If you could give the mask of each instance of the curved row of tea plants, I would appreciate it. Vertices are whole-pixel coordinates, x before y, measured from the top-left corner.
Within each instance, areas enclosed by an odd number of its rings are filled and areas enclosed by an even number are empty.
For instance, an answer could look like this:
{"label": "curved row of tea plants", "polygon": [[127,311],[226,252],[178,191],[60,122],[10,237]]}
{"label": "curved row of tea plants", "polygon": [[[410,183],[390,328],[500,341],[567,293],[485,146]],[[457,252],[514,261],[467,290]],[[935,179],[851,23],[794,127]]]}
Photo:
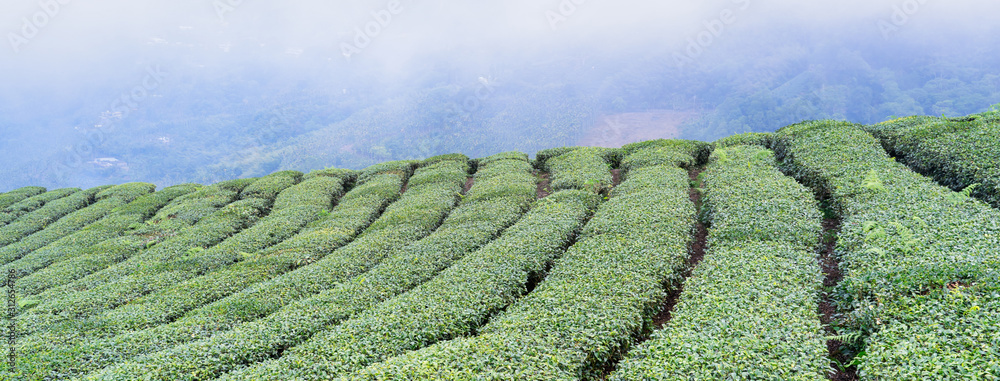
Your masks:
{"label": "curved row of tea plants", "polygon": [[[429,159],[420,166],[406,184],[406,191],[399,200],[391,204],[381,215],[352,242],[331,252],[315,252],[315,258],[304,261],[295,270],[257,284],[193,311],[172,323],[113,338],[114,362],[122,362],[144,353],[150,356],[136,358],[132,365],[156,358],[155,352],[231,330],[241,324],[267,316],[296,300],[317,294],[365,271],[403,247],[432,233],[455,206],[461,196],[460,192],[467,180],[470,168],[468,159],[461,155],[448,155]],[[412,169],[417,163],[409,162],[375,165],[380,172],[363,173],[359,181],[374,182],[381,178],[391,178]],[[115,372],[115,368],[109,368],[108,372]]]}
{"label": "curved row of tea plants", "polygon": [[[696,211],[689,197],[689,176],[687,171],[674,165],[652,165],[630,169],[624,182],[612,190],[610,200],[603,204],[584,228],[580,240],[556,261],[550,275],[530,293],[510,306],[478,331],[478,336],[447,341],[374,364],[349,377],[356,379],[506,379],[547,380],[591,378],[600,374],[602,366],[609,362],[643,330],[647,320],[657,312],[666,295],[664,285],[676,284],[685,265]],[[634,148],[634,154],[651,159],[659,155],[660,162],[671,162],[683,156],[684,150],[698,144],[672,144],[662,143]],[[697,159],[689,157],[686,163],[694,163]]]}
{"label": "curved row of tea plants", "polygon": [[548,158],[542,163],[543,169],[551,174],[551,188],[555,191],[567,189],[587,189],[599,193],[607,192],[613,184],[613,177],[610,171],[617,163],[620,150],[594,147],[584,147],[571,150],[554,157]]}
{"label": "curved row of tea plants", "polygon": [[12,244],[0,249],[0,263],[9,264],[36,250],[52,243],[68,235],[72,234],[106,216],[115,209],[121,207],[142,196],[153,192],[156,186],[146,183],[129,183],[108,188],[96,194],[93,203],[66,215],[37,232]]}
{"label": "curved row of tea plants", "polygon": [[[160,363],[165,356],[157,356],[155,361],[141,365],[143,374],[153,371],[156,379],[175,379],[179,377],[194,379],[209,378],[240,366],[269,358],[272,354],[300,343],[329,325],[345,319],[387,298],[404,291],[432,276],[443,267],[494,238],[501,231],[519,218],[535,195],[535,179],[531,174],[531,168],[523,154],[519,160],[502,160],[480,165],[472,188],[436,231],[428,236],[403,248],[382,260],[375,266],[314,297],[302,299],[259,321],[249,323],[205,341],[193,343],[167,352],[170,359],[175,352],[185,353],[182,361],[173,360],[168,363]],[[217,356],[235,359],[233,361],[210,361]],[[134,374],[135,368],[123,367],[125,374]],[[119,379],[123,373],[117,373],[116,377],[102,379]]]}
{"label": "curved row of tea plants", "polygon": [[[241,327],[239,334],[227,334],[234,344],[240,342],[271,342],[271,347],[257,349],[258,353],[268,353],[299,343],[285,337],[306,337],[331,324],[336,324],[433,278],[437,274],[489,242],[521,218],[536,197],[536,181],[526,155],[501,154],[481,160],[474,185],[458,207],[435,233],[403,250],[367,272],[313,298],[304,300],[246,329]],[[314,335],[308,341],[284,351],[282,357],[241,371],[222,378],[262,380],[294,378],[309,379],[325,379],[336,374],[335,370],[323,365],[330,360],[325,354],[326,347],[337,344],[338,337],[326,331]],[[254,357],[249,350],[237,350],[241,357]]]}
{"label": "curved row of tea plants", "polygon": [[42,187],[32,186],[18,188],[8,192],[0,193],[0,210],[8,208],[10,206],[29,198],[45,193],[46,189]]}
{"label": "curved row of tea plants", "polygon": [[[49,202],[40,208],[24,215],[11,223],[0,228],[0,248],[4,248],[9,245],[16,244],[25,238],[41,230],[65,216],[89,205],[94,202],[98,193],[109,188],[109,186],[102,186],[80,191],[76,191],[69,195]],[[0,262],[5,264],[13,259]]]}
{"label": "curved row of tea plants", "polygon": [[[167,188],[160,191],[141,195],[129,203],[129,199],[141,194],[146,188],[140,185],[133,190],[124,192],[122,196],[112,196],[98,202],[61,220],[57,224],[84,211],[89,211],[93,214],[98,214],[111,207],[111,213],[80,229],[1,267],[0,272],[6,273],[11,269],[15,270],[19,277],[27,275],[61,260],[73,257],[87,248],[98,243],[121,236],[133,227],[144,222],[172,200],[196,190],[197,186],[186,184]],[[55,224],[45,230],[56,228]]]}
{"label": "curved row of tea plants", "polygon": [[38,306],[21,315],[18,321],[21,326],[20,331],[29,334],[47,329],[57,323],[85,318],[128,302],[142,294],[154,291],[172,282],[167,279],[172,275],[182,278],[190,273],[180,266],[188,265],[209,249],[225,241],[232,236],[255,224],[268,213],[269,208],[280,191],[293,185],[303,176],[297,172],[280,172],[261,178],[246,186],[240,194],[241,200],[231,203],[197,224],[185,229],[176,236],[155,245],[141,255],[119,264],[111,271],[122,275],[113,281],[95,285],[83,289],[70,285],[70,291],[59,297],[42,301]]}
{"label": "curved row of tea plants", "polygon": [[[205,246],[211,243],[214,227],[225,227],[231,213],[226,208],[234,210],[239,208],[240,194],[242,190],[258,179],[241,179],[217,184],[181,198],[164,208],[151,220],[128,236],[103,242],[88,249],[83,257],[88,258],[98,247],[106,249],[116,257],[124,258],[116,261],[111,265],[101,269],[84,273],[83,277],[46,290],[38,294],[38,299],[47,300],[56,300],[65,295],[89,290],[113,282],[137,272],[148,265],[162,262],[174,257],[178,250],[185,251],[190,248]],[[204,232],[210,235],[205,236],[209,243],[201,243],[200,238]],[[57,278],[58,283],[67,279]],[[73,264],[81,264],[74,259]],[[180,209],[184,207],[193,207],[190,209]]]}
{"label": "curved row of tea plants", "polygon": [[942,118],[921,116],[904,118],[864,127],[878,139],[888,152],[918,172],[931,176],[940,183],[958,192],[968,188],[968,193],[1000,209],[1000,111],[959,118]]}
{"label": "curved row of tea plants", "polygon": [[[330,177],[316,177],[285,189],[278,195],[271,213],[249,228],[245,229],[195,256],[191,255],[160,265],[167,271],[145,270],[115,283],[106,285],[94,290],[97,294],[112,295],[120,301],[129,296],[153,292],[149,295],[132,300],[126,305],[88,319],[78,319],[62,326],[50,328],[36,340],[45,343],[71,344],[76,340],[92,340],[97,337],[115,335],[128,330],[142,329],[161,324],[181,314],[187,310],[172,310],[161,297],[160,287],[171,287],[180,279],[211,271],[228,263],[256,255],[258,250],[262,250],[288,238],[310,222],[318,218],[323,210],[330,208],[334,199],[343,194],[344,179]],[[122,284],[143,284],[143,289],[132,289],[117,287]]]}
{"label": "curved row of tea plants", "polygon": [[[370,174],[367,170],[362,172],[367,181],[356,185],[340,199],[336,207],[294,236],[228,268],[200,276],[155,293],[149,294],[121,308],[106,313],[82,325],[81,329],[88,329],[99,337],[136,329],[136,325],[123,325],[122,322],[134,322],[136,318],[144,316],[141,327],[163,324],[179,317],[186,311],[222,298],[254,284],[274,277],[305,264],[349,242],[375,219],[399,194],[413,167],[407,163]],[[90,334],[83,343],[58,342],[55,348],[50,347],[30,356],[23,356],[21,362],[39,364],[31,367],[33,374],[51,374],[56,369],[74,369],[62,374],[81,374],[104,367],[121,360],[169,346],[173,339],[170,334],[147,335],[160,329],[144,331],[136,334],[103,339]],[[341,188],[342,183],[355,177],[355,172],[331,169],[311,172],[305,176],[305,181],[295,187],[307,187],[313,190],[299,196],[313,196],[317,205]],[[275,204],[275,208],[291,199],[292,193],[282,193]],[[79,353],[93,354],[86,362],[80,362]],[[158,342],[156,338],[167,339],[168,343]]]}
{"label": "curved row of tea plants", "polygon": [[816,309],[821,278],[815,252],[822,217],[812,192],[778,171],[772,152],[760,147],[737,146],[727,149],[716,149],[704,174],[703,208],[709,222],[708,252],[684,284],[684,289],[667,325],[653,334],[649,340],[630,350],[609,380],[677,380],[681,379],[722,380],[736,375],[738,379],[823,380],[828,369],[827,348]]}
{"label": "curved row of tea plants", "polygon": [[[106,268],[116,263],[126,260],[142,250],[166,238],[176,235],[179,230],[194,224],[203,218],[215,212],[219,208],[235,200],[239,192],[227,189],[228,182],[200,188],[196,191],[175,199],[158,211],[143,224],[130,226],[130,231],[122,237],[114,238],[95,244],[45,268],[19,279],[16,285],[18,294],[22,296],[33,297],[51,288],[65,285]],[[65,291],[57,289],[47,294],[41,295],[41,299],[56,297]]]}
{"label": "curved row of tea plants", "polygon": [[[599,196],[591,192],[575,190],[564,190],[537,201],[523,219],[508,229],[496,240],[458,261],[438,276],[406,293],[386,301],[323,333],[306,344],[291,350],[277,362],[263,369],[247,372],[245,376],[258,379],[267,375],[280,377],[294,374],[302,378],[331,377],[354,371],[373,363],[445,340],[469,334],[482,325],[491,317],[527,293],[532,282],[542,278],[545,271],[558,256],[562,254],[601,201]],[[290,364],[298,369],[293,372],[274,374]],[[304,356],[300,348],[307,349],[309,354]]]}
{"label": "curved row of tea plants", "polygon": [[[24,215],[40,208],[52,201],[63,198],[81,190],[77,188],[63,188],[39,194],[22,199],[3,208],[0,212],[0,227],[8,224],[16,220]],[[32,193],[22,193],[20,192],[15,195],[26,195]],[[8,200],[15,200],[18,198],[11,198]]]}
{"label": "curved row of tea plants", "polygon": [[842,258],[841,268],[845,274],[837,289],[841,305],[851,308],[846,324],[862,337],[869,334],[857,359],[859,373],[863,379],[977,380],[994,378],[1000,365],[1000,312],[997,308],[1000,294],[996,279],[1000,274],[1000,213],[981,201],[950,190],[892,160],[873,137],[856,125],[836,122],[810,122],[787,127],[779,131],[775,147],[789,172],[829,196],[843,219],[837,249]]}
{"label": "curved row of tea plants", "polygon": [[656,166],[677,167],[691,170],[699,164],[706,163],[712,151],[712,145],[697,141],[673,139],[660,139],[628,144],[622,147],[620,152],[625,156],[620,165],[626,173],[634,169]]}

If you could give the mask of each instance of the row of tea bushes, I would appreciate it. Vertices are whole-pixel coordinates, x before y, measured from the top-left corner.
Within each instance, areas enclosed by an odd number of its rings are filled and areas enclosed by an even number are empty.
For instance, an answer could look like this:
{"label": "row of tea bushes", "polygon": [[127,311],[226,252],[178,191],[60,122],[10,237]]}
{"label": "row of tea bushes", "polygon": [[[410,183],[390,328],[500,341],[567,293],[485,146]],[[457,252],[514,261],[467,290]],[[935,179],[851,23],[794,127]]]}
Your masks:
{"label": "row of tea bushes", "polygon": [[[97,194],[109,187],[102,186],[80,191],[76,191],[69,195],[49,202],[40,208],[24,215],[11,223],[0,228],[0,248],[17,243],[23,239],[43,229],[50,224],[71,213],[87,206],[94,202]],[[7,263],[13,259],[9,259],[0,263]]]}
{"label": "row of tea bushes", "polygon": [[[159,298],[164,293],[156,291],[162,288],[169,288],[185,277],[192,277],[211,270],[210,266],[225,266],[226,263],[248,257],[291,236],[311,221],[320,218],[320,212],[331,207],[333,201],[343,193],[344,179],[322,176],[288,187],[278,194],[271,213],[250,227],[241,231],[204,251],[143,270],[142,272],[93,290],[100,297],[111,294],[116,302],[128,301],[128,304],[113,310],[110,310],[88,319],[78,319],[50,328],[45,331],[22,340],[21,355],[26,361],[34,361],[35,357],[45,357],[38,362],[54,362],[53,356],[38,356],[29,350],[29,348],[38,348],[40,352],[54,351],[54,346],[69,347],[81,341],[88,341],[129,331],[148,328],[171,320],[171,316],[179,316],[184,310],[171,310],[164,299]],[[277,181],[267,177],[260,180],[278,185],[265,187],[251,185],[248,190],[286,187],[289,181],[280,180],[298,177],[295,173]],[[129,295],[152,294],[129,301]],[[102,302],[99,305],[106,309],[114,306],[108,302]],[[274,192],[256,193],[272,198]],[[260,199],[259,197],[249,197],[248,200]],[[142,285],[142,289],[131,285]],[[176,295],[174,301],[183,295]]]}
{"label": "row of tea bushes", "polygon": [[[556,261],[550,274],[530,293],[513,304],[477,331],[478,336],[447,341],[374,364],[349,377],[355,379],[504,379],[549,380],[592,378],[599,376],[603,366],[620,353],[658,310],[666,294],[665,287],[679,281],[688,256],[688,246],[697,211],[689,198],[689,172],[673,165],[653,165],[630,169],[624,182],[612,190],[610,199],[601,206],[585,226],[578,242]],[[668,162],[679,156],[670,142],[635,148],[633,154]]]}
{"label": "row of tea bushes", "polygon": [[121,207],[142,196],[151,193],[155,188],[154,184],[142,183],[128,183],[107,188],[96,194],[91,204],[67,214],[39,231],[12,244],[0,249],[0,263],[8,264],[19,259],[37,249],[41,248],[77,231],[109,214],[115,209]]}
{"label": "row of tea bushes", "polygon": [[45,193],[46,189],[42,187],[33,186],[29,186],[12,190],[8,192],[0,193],[0,210],[6,209],[8,207],[26,199]]}
{"label": "row of tea bushes", "polygon": [[[105,270],[105,274],[93,274],[87,278],[104,278],[105,282],[98,282],[85,278],[67,286],[68,292],[55,298],[43,300],[38,306],[21,315],[18,322],[22,324],[21,332],[28,334],[44,330],[57,323],[84,318],[128,302],[139,293],[153,291],[159,284],[147,283],[150,279],[145,276],[164,272],[164,264],[179,261],[194,257],[246,228],[252,226],[266,215],[273,199],[258,198],[253,195],[276,196],[279,190],[290,186],[301,177],[301,173],[291,174],[279,172],[259,179],[245,187],[241,194],[250,196],[229,204],[190,227],[122,263]],[[109,274],[119,275],[112,279]]]}
{"label": "row of tea bushes", "polygon": [[[332,323],[344,319],[353,313],[420,282],[422,277],[432,276],[436,266],[446,266],[450,257],[458,257],[491,239],[502,229],[517,219],[535,193],[535,179],[530,173],[531,168],[524,158],[520,160],[505,160],[479,166],[474,185],[458,206],[433,233],[385,258],[376,266],[316,296],[298,301],[259,321],[250,323],[202,342],[198,342],[174,349],[192,352],[193,356],[184,355],[188,360],[163,366],[164,372],[156,371],[157,378],[170,379],[180,374],[190,374],[186,369],[193,366],[198,368],[199,378],[215,376],[219,372],[238,366],[242,363],[265,358],[277,348],[287,348],[300,342]],[[238,353],[241,360],[234,362],[217,362],[210,366],[200,366],[204,361],[218,351]],[[208,342],[213,349],[206,351],[201,348]],[[218,342],[230,343],[219,347]]]}
{"label": "row of tea bushes", "polygon": [[[373,176],[367,176],[368,181],[354,186],[325,217],[321,217],[292,238],[288,239],[228,268],[197,277],[143,297],[121,308],[103,314],[79,327],[69,326],[65,329],[85,329],[100,336],[121,334],[128,330],[165,323],[177,318],[186,311],[222,298],[254,284],[279,275],[346,244],[377,217],[386,206],[398,197],[403,185],[412,169],[410,164],[404,164],[397,168],[405,173],[400,176],[396,170]],[[64,369],[60,376],[84,373],[104,367],[122,359],[156,350],[157,346],[169,347],[178,336],[166,334],[161,330],[150,330],[103,339],[89,335],[84,342],[59,342],[55,348],[38,346],[44,349],[32,355],[22,357],[22,361],[40,365],[33,366],[30,371],[35,375],[44,374],[55,375],[55,370]],[[353,180],[355,172],[329,169],[310,173],[298,187],[309,188],[312,192],[295,192],[295,199],[314,198],[316,203],[329,202],[329,195],[340,189],[343,182]],[[275,209],[285,200],[293,199],[292,193],[281,193],[275,204]],[[92,354],[85,363],[79,361],[79,352]]]}
{"label": "row of tea bushes", "polygon": [[587,189],[599,193],[607,192],[613,184],[611,169],[615,166],[619,150],[614,149],[591,147],[585,147],[572,150],[544,161],[543,167],[545,171],[549,172],[552,179],[551,188],[555,191],[567,189]]}
{"label": "row of tea bushes", "polygon": [[462,259],[433,279],[404,294],[388,300],[312,339],[305,345],[291,349],[280,360],[261,368],[244,372],[242,377],[259,379],[293,374],[304,379],[342,375],[386,359],[442,341],[472,333],[489,319],[525,294],[533,282],[543,277],[545,271],[558,256],[562,254],[602,199],[592,192],[565,189],[536,202],[522,220],[508,229],[496,240]]}
{"label": "row of tea bushes", "polygon": [[958,191],[968,188],[970,194],[1000,209],[1000,113],[993,112],[959,118],[943,118],[920,116],[904,118],[863,127],[879,139],[888,152],[918,172],[929,175],[942,184]]}
{"label": "row of tea bushes", "polygon": [[627,172],[635,169],[652,166],[658,166],[679,167],[687,169],[691,169],[698,165],[707,161],[712,149],[711,145],[703,142],[684,140],[659,139],[629,144],[622,147],[621,151],[625,156],[621,163],[622,169]]}
{"label": "row of tea bushes", "polygon": [[[488,243],[521,218],[536,196],[536,181],[526,155],[501,154],[481,160],[474,184],[457,208],[432,235],[405,248],[369,271],[315,297],[303,300],[271,316],[213,340],[212,346],[219,346],[220,341],[233,344],[221,346],[238,353],[241,358],[264,360],[270,352],[287,348],[280,359],[253,366],[223,378],[261,380],[294,378],[311,379],[326,379],[338,373],[328,365],[327,349],[338,344],[340,338],[323,329],[331,324],[335,325],[431,279],[441,271]],[[244,341],[255,344],[240,346]]]}
{"label": "row of tea bushes", "polygon": [[[241,231],[208,249],[144,269],[142,273],[133,274],[131,278],[122,279],[119,283],[143,284],[143,288],[139,290],[119,287],[115,284],[104,285],[98,292],[114,296],[119,300],[123,300],[129,295],[153,292],[149,297],[132,300],[122,309],[110,311],[100,318],[73,322],[77,326],[66,329],[73,336],[85,336],[86,330],[111,334],[123,329],[138,329],[160,324],[164,312],[145,303],[159,295],[157,285],[172,285],[185,276],[192,276],[210,271],[214,268],[255,255],[262,250],[293,235],[310,222],[318,218],[323,210],[330,208],[332,201],[343,193],[343,180],[329,177],[319,177],[287,188],[278,195],[275,206],[268,215],[252,226]],[[52,339],[53,342],[66,343],[61,340]],[[277,205],[282,205],[283,209],[277,209]]]}
{"label": "row of tea bushes", "polygon": [[[57,288],[47,294],[40,295],[37,299],[43,299],[57,297],[67,291],[58,288],[132,257],[143,249],[174,235],[183,228],[193,225],[203,218],[210,215],[223,206],[235,200],[239,191],[234,191],[225,186],[214,185],[202,188],[173,200],[145,222],[121,237],[107,240],[91,246],[45,268],[19,279],[16,285],[18,294],[33,298],[51,288]],[[102,280],[113,277],[102,277]]]}
{"label": "row of tea bushes", "polygon": [[[204,339],[273,313],[295,300],[315,295],[363,272],[407,245],[431,234],[451,211],[459,200],[470,169],[468,158],[458,155],[448,155],[429,159],[420,165],[406,184],[406,191],[399,200],[393,203],[352,242],[328,254],[317,253],[316,258],[304,262],[301,267],[250,287],[190,312],[176,322],[114,338],[113,352],[120,354],[111,362],[120,362],[138,355],[165,349],[199,339]],[[360,176],[359,181],[370,182],[404,173],[414,164],[409,162],[379,164]],[[142,367],[143,361],[155,361],[162,353],[137,358],[134,362],[106,369],[107,377],[130,377],[130,367]]]}
{"label": "row of tea bushes", "polygon": [[822,283],[815,250],[821,231],[821,215],[812,192],[778,170],[772,153],[764,148],[733,145],[733,149],[716,149],[704,175],[704,212],[710,225],[707,254],[685,282],[684,289],[667,325],[653,334],[649,340],[632,349],[608,379],[613,380],[745,379],[823,380],[828,367],[827,350],[817,311],[818,291]]}
{"label": "row of tea bushes", "polygon": [[[79,191],[79,188],[63,188],[38,194],[21,200],[3,208],[0,212],[0,226],[3,226],[16,220],[24,215],[40,208],[51,201],[66,197]],[[29,193],[17,193],[20,194],[31,194]],[[15,198],[11,198],[13,201]]]}
{"label": "row of tea bushes", "polygon": [[[191,193],[197,189],[196,185],[186,184],[166,188],[160,191],[142,195],[129,202],[129,198],[133,197],[144,191],[143,187],[138,187],[132,192],[126,192],[123,197],[109,197],[96,203],[61,220],[56,224],[61,224],[65,219],[73,217],[84,211],[88,211],[91,215],[98,214],[111,207],[111,212],[104,217],[80,229],[26,255],[15,261],[0,267],[0,272],[6,273],[11,269],[15,270],[20,278],[61,260],[74,257],[92,245],[121,236],[136,225],[144,222],[160,209],[176,198]],[[55,233],[55,224],[45,230]]]}
{"label": "row of tea bushes", "polygon": [[[996,350],[1000,333],[997,305],[1000,295],[996,280],[1000,275],[1000,212],[973,197],[952,191],[892,160],[877,141],[859,126],[841,122],[810,122],[786,127],[778,132],[775,148],[790,173],[829,195],[843,220],[837,248],[842,260],[843,279],[838,286],[839,304],[851,308],[845,324],[866,339],[857,361],[860,377],[872,380],[907,379],[938,380],[963,379],[990,379],[1000,364],[1000,353]],[[966,310],[949,309],[968,305]]]}

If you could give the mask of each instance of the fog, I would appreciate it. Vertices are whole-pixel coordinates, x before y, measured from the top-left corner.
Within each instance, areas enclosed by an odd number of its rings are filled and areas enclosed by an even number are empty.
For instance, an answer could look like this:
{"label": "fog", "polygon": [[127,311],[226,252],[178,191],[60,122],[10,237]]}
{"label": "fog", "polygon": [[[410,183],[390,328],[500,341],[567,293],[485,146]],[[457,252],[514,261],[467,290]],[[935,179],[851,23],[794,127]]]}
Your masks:
{"label": "fog", "polygon": [[1000,101],[997,1],[855,0],[828,2],[780,0],[646,1],[551,0],[477,1],[407,0],[342,1],[152,0],[141,1],[5,0],[0,9],[0,155],[0,192],[26,185],[58,187],[146,181],[162,186],[191,181],[207,183],[235,177],[257,176],[278,169],[308,170],[330,166],[357,168],[381,161],[457,152],[479,157],[505,150],[533,151],[557,145],[617,145],[642,138],[671,137],[711,140],[734,133],[771,130],[803,119],[832,118],[871,123],[907,114],[957,115],[983,111]]}

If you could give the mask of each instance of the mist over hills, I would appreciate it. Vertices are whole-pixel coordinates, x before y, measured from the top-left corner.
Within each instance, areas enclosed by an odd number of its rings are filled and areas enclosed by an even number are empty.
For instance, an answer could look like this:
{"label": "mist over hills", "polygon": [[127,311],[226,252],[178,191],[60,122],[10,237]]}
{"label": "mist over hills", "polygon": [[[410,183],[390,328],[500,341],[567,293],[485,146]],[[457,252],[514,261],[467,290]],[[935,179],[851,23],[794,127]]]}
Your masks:
{"label": "mist over hills", "polygon": [[[511,149],[531,153],[544,148],[576,144],[613,146],[660,137],[711,140],[741,132],[768,131],[806,119],[839,119],[868,124],[903,115],[959,116],[983,111],[1000,101],[1000,59],[995,22],[986,16],[998,7],[971,1],[947,3],[865,2],[806,6],[787,1],[730,1],[704,2],[517,1],[503,4],[453,4],[441,1],[369,1],[333,5],[316,2],[282,5],[189,1],[138,5],[117,1],[102,4],[66,3],[40,29],[33,18],[46,9],[33,2],[12,2],[0,21],[9,43],[0,55],[3,85],[0,94],[0,191],[30,184],[53,187],[148,181],[161,186],[193,181],[206,183],[291,169],[306,171],[326,167],[360,168],[378,162],[460,152],[476,158]],[[26,44],[16,42],[27,34],[25,19],[39,30]]]}

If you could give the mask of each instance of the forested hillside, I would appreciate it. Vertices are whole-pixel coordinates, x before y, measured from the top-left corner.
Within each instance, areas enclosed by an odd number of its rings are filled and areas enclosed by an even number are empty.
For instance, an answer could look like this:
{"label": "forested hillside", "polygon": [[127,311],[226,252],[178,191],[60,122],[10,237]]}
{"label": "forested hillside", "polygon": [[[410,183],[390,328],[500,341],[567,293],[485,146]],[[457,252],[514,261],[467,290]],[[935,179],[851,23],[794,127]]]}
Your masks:
{"label": "forested hillside", "polygon": [[[209,183],[285,170],[309,171],[329,167],[359,169],[384,161],[423,158],[457,151],[476,158],[515,149],[530,154],[551,147],[597,143],[615,147],[637,141],[632,132],[654,131],[637,140],[665,137],[710,141],[741,132],[767,132],[806,119],[837,119],[870,125],[904,115],[958,116],[981,112],[1000,102],[1000,60],[994,37],[960,38],[965,45],[953,46],[913,36],[886,41],[871,39],[867,29],[837,35],[839,43],[822,43],[829,35],[818,31],[806,34],[776,26],[771,30],[748,30],[719,40],[695,60],[678,60],[688,43],[668,44],[655,49],[627,44],[595,50],[580,42],[562,44],[547,50],[544,61],[523,46],[504,47],[501,52],[471,54],[445,61],[434,55],[406,60],[407,74],[388,71],[375,60],[345,61],[331,52],[315,49],[293,56],[275,47],[260,48],[251,40],[236,40],[223,52],[215,45],[146,45],[142,63],[95,68],[87,75],[112,77],[123,86],[27,83],[0,91],[0,156],[6,163],[0,170],[0,191],[26,186],[83,187],[139,181],[165,186],[191,182]],[[155,87],[139,101],[120,102],[122,94],[151,75],[157,73]],[[241,61],[239,54],[260,54],[267,59],[254,66]],[[636,115],[667,115],[669,120],[635,123]],[[180,30],[162,35],[170,42],[194,38]],[[176,59],[194,54],[207,57],[194,61]]]}

